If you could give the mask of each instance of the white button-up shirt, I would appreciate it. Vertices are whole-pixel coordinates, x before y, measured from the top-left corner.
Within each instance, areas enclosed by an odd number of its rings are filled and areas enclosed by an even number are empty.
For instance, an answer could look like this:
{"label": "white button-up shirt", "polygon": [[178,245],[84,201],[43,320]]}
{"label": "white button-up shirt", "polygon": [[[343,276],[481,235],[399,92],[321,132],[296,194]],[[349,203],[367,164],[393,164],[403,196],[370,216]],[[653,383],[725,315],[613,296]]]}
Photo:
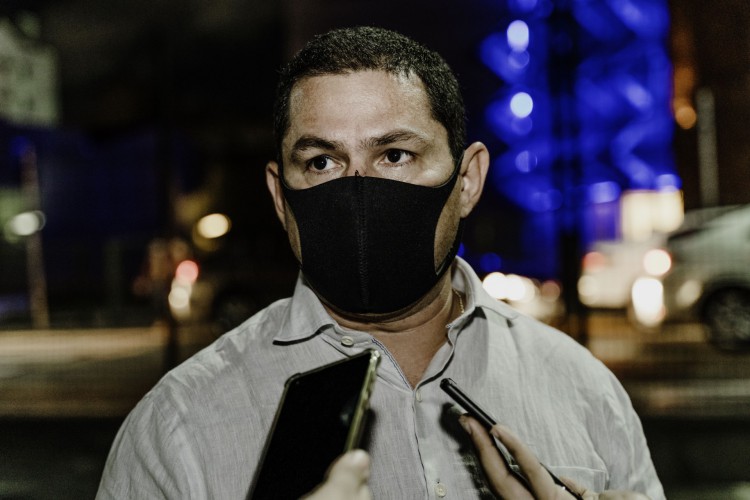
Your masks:
{"label": "white button-up shirt", "polygon": [[447,328],[447,341],[435,355],[417,387],[412,388],[388,351],[369,334],[342,328],[327,313],[311,289],[300,278],[292,298],[277,301],[166,375],[142,400],[125,421],[114,442],[101,481],[98,498],[243,499],[247,494],[287,378],[375,346],[383,355],[371,400],[372,411],[364,441],[372,462],[370,486],[375,499],[492,498],[468,437],[456,421],[461,411],[439,387],[441,378],[451,377],[501,422],[514,430],[549,469],[595,491],[618,489],[640,491],[655,500],[664,498],[639,421],[623,388],[609,370],[569,336],[523,315],[486,294],[471,267],[457,257],[452,276],[453,286],[466,295],[466,311]]}

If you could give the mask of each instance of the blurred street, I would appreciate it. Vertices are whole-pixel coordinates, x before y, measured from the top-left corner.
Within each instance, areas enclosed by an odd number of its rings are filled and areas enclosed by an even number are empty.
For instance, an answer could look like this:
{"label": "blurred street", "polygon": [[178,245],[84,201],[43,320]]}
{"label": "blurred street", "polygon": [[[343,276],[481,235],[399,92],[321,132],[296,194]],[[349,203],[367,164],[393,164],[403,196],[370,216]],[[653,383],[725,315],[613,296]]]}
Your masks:
{"label": "blurred street", "polygon": [[750,420],[750,351],[722,351],[707,342],[701,324],[667,325],[659,332],[639,332],[632,328],[623,316],[615,313],[597,313],[588,318],[590,334],[588,348],[614,372],[626,387],[640,416],[651,418],[744,418]]}
{"label": "blurred street", "polygon": [[[125,414],[164,373],[167,327],[158,325],[144,328],[0,332],[0,499],[93,498],[109,445]],[[655,461],[670,498],[750,498],[750,483],[746,464],[750,448],[750,353],[726,353],[706,343],[699,324],[669,328],[662,332],[646,333],[633,330],[622,315],[596,312],[589,317],[589,347],[594,354],[614,370],[625,385],[642,417]],[[178,330],[178,359],[184,359],[212,339],[205,329],[192,327]]]}

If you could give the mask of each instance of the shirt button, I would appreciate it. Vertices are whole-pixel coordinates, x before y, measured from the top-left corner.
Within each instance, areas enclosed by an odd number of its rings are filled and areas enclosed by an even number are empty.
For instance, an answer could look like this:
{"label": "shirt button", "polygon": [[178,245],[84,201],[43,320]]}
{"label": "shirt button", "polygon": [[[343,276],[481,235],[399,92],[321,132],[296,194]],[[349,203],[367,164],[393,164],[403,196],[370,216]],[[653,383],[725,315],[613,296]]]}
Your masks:
{"label": "shirt button", "polygon": [[422,402],[422,396],[420,388],[415,391],[415,397],[417,402]]}
{"label": "shirt button", "polygon": [[341,344],[346,347],[350,347],[354,345],[354,340],[349,336],[343,336],[341,339]]}
{"label": "shirt button", "polygon": [[445,497],[447,494],[447,489],[445,485],[441,483],[437,483],[435,487],[435,493],[436,493],[438,497]]}

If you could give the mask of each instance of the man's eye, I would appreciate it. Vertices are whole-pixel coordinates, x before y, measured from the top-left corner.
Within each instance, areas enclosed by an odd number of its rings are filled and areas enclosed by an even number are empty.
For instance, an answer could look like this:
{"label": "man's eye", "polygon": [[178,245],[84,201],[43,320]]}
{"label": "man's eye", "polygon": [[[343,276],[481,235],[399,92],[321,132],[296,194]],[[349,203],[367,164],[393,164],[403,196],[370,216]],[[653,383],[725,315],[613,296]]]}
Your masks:
{"label": "man's eye", "polygon": [[398,150],[389,150],[386,154],[386,159],[391,163],[399,163],[405,161],[409,159],[409,155],[406,151]]}
{"label": "man's eye", "polygon": [[330,158],[323,156],[318,156],[309,161],[309,165],[313,168],[317,170],[324,170],[330,166]]}

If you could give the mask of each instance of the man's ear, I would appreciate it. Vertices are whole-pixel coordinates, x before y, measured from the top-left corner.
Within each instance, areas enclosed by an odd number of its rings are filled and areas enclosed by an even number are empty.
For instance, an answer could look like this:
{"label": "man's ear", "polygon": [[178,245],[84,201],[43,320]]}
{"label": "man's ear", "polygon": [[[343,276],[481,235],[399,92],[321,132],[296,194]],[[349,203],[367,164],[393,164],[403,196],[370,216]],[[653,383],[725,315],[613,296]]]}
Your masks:
{"label": "man's ear", "polygon": [[269,161],[266,166],[266,180],[268,188],[273,200],[276,213],[283,226],[286,230],[286,205],[282,190],[278,163],[274,161]]}
{"label": "man's ear", "polygon": [[462,179],[461,194],[461,218],[466,218],[479,201],[483,188],[489,167],[490,161],[489,151],[483,143],[479,142],[474,142],[465,150],[461,166],[460,174]]}

